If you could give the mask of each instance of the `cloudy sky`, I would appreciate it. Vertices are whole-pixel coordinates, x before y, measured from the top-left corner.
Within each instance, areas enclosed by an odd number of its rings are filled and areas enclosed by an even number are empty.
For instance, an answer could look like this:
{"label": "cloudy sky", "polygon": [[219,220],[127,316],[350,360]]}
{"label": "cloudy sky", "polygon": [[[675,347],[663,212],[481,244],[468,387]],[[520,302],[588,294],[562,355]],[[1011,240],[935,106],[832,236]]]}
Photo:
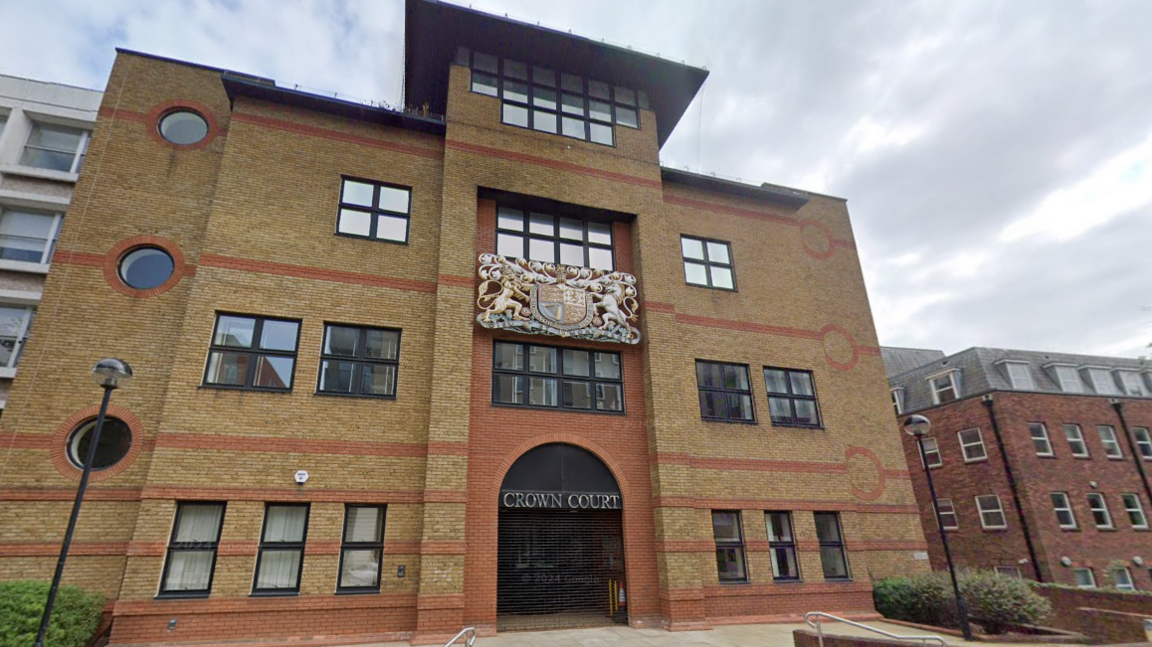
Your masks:
{"label": "cloudy sky", "polygon": [[[472,7],[578,33],[709,68],[711,77],[663,151],[665,164],[847,197],[882,344],[956,351],[975,345],[1131,356],[1146,354],[1152,333],[1152,4],[1144,0],[951,0],[787,0],[640,1],[632,0],[472,0]],[[0,0],[0,73],[102,89],[117,46],[273,77],[280,85],[394,103],[400,102],[403,19],[402,0],[319,2],[276,0],[203,2]]]}

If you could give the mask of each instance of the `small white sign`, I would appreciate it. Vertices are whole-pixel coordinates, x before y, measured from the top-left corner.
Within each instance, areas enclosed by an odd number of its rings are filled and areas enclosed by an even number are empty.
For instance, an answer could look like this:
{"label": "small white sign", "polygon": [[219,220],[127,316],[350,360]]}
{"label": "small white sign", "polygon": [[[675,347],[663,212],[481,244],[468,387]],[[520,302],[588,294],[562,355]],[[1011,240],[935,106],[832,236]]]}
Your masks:
{"label": "small white sign", "polygon": [[913,559],[919,561],[926,561],[930,558],[928,552],[924,551],[917,551],[913,553]]}
{"label": "small white sign", "polygon": [[305,484],[309,478],[309,473],[305,470],[300,470],[295,473],[294,477],[296,482],[301,485]]}

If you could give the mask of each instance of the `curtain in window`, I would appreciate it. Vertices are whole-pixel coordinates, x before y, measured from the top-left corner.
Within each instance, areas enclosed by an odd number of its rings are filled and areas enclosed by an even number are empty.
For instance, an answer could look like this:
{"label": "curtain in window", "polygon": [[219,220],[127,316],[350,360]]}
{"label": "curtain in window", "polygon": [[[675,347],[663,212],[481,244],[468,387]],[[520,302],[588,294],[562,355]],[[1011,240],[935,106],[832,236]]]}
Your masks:
{"label": "curtain in window", "polygon": [[259,574],[256,589],[293,589],[297,587],[297,580],[300,564],[301,554],[300,550],[265,550],[262,554]]}
{"label": "curtain in window", "polygon": [[[270,547],[262,549],[256,588],[264,589],[297,588],[302,552],[299,548],[279,549]],[[303,542],[308,508],[301,506],[271,506],[267,509],[263,541],[266,544]]]}
{"label": "curtain in window", "polygon": [[207,589],[211,573],[214,550],[202,550],[186,551],[182,550],[171,552],[167,580],[162,588],[166,591],[202,591]]}
{"label": "curtain in window", "polygon": [[181,506],[180,523],[174,541],[178,543],[187,542],[202,542],[213,543],[217,541],[223,509],[221,505],[204,505],[186,504]]}

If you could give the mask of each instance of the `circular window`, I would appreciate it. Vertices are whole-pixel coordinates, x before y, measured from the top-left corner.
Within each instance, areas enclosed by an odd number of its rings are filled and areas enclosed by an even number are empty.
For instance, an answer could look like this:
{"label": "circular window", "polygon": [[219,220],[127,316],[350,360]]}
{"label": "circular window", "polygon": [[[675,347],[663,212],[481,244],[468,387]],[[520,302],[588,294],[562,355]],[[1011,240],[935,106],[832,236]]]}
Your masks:
{"label": "circular window", "polygon": [[[123,460],[128,453],[132,442],[132,436],[128,425],[120,419],[108,416],[105,420],[93,460],[92,470],[101,470],[112,466]],[[96,420],[90,419],[79,426],[70,436],[67,443],[68,457],[75,466],[82,468],[87,457]]]}
{"label": "circular window", "polygon": [[130,287],[141,290],[154,288],[164,284],[174,273],[174,261],[171,255],[162,249],[155,247],[139,247],[129,251],[123,256],[119,265],[119,275],[121,280]]}
{"label": "circular window", "polygon": [[159,131],[162,137],[172,143],[180,145],[188,145],[195,144],[203,140],[208,134],[209,126],[206,120],[198,113],[188,110],[177,110],[166,115],[159,120]]}

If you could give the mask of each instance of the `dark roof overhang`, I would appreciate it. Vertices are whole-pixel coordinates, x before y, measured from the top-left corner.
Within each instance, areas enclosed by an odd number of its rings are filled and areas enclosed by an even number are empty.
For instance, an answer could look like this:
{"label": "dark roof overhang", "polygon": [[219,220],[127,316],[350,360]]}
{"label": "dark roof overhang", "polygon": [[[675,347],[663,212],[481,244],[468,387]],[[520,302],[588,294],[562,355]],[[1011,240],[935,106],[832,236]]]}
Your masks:
{"label": "dark roof overhang", "polygon": [[757,186],[707,175],[699,174],[667,167],[661,167],[661,177],[664,182],[680,184],[691,187],[781,204],[798,210],[809,201],[809,194],[802,191],[765,184]]}

